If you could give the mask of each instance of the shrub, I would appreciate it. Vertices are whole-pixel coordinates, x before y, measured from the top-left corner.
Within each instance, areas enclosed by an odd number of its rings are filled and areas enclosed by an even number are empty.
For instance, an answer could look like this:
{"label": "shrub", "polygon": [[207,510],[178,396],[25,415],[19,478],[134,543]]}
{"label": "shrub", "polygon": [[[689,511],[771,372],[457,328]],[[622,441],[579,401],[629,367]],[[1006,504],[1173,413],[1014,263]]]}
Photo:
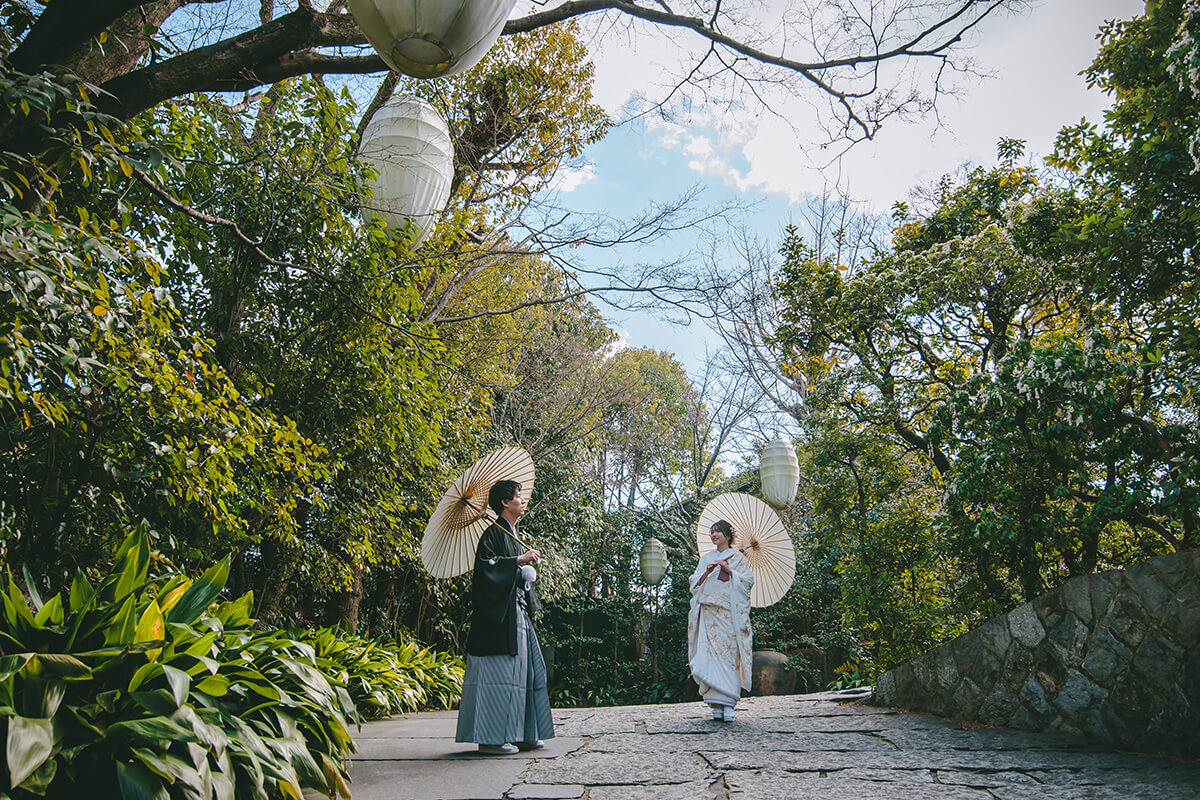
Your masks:
{"label": "shrub", "polygon": [[321,671],[313,647],[277,631],[254,631],[249,614],[250,596],[214,605],[229,573],[226,559],[194,581],[178,574],[148,578],[150,551],[146,535],[134,532],[119,547],[111,573],[95,587],[78,574],[68,591],[42,602],[29,580],[32,609],[10,576],[7,593],[0,592],[0,726],[7,744],[2,776],[12,798],[75,798],[83,793],[130,798],[194,798],[220,800],[300,798],[302,786],[333,796],[349,797],[343,761],[354,748],[346,724],[359,718],[345,685]]}
{"label": "shrub", "polygon": [[460,697],[464,670],[461,658],[407,642],[398,643],[366,639],[335,627],[295,632],[293,636],[313,646],[321,669],[336,676],[346,686],[357,709],[365,718],[376,719],[395,713],[413,711],[423,708],[450,708]]}

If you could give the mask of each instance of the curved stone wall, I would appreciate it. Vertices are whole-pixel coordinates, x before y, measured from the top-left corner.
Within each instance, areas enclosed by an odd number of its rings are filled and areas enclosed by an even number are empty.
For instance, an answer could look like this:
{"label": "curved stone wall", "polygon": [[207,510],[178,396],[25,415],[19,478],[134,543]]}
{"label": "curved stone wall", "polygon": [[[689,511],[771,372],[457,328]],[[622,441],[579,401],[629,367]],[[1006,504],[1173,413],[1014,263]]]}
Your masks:
{"label": "curved stone wall", "polygon": [[1056,589],[878,678],[873,695],[873,704],[926,711],[950,718],[1030,730],[1075,733],[1135,751],[1200,757],[1200,550],[1154,558],[1126,569],[1073,578]]}

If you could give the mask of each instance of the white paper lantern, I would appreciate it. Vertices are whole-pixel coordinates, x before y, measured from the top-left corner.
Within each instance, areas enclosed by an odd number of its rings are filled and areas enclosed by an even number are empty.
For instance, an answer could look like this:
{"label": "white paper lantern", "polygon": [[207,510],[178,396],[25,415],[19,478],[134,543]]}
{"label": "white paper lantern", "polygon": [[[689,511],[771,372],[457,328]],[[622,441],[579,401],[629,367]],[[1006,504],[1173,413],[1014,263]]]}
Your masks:
{"label": "white paper lantern", "polygon": [[364,36],[385,62],[395,70],[419,78],[432,78],[452,75],[469,69],[480,60],[497,40],[516,0],[349,0],[348,6]]}
{"label": "white paper lantern", "polygon": [[784,439],[780,436],[766,445],[763,452],[760,467],[760,474],[764,498],[774,507],[781,508],[791,505],[796,495],[799,478],[799,469],[798,460],[792,443]]}
{"label": "white paper lantern", "polygon": [[390,99],[378,110],[365,129],[359,149],[359,159],[374,168],[377,176],[368,182],[374,196],[363,200],[363,216],[368,223],[374,214],[381,216],[391,230],[401,230],[411,223],[417,229],[413,247],[420,245],[428,236],[436,219],[436,213],[447,205],[453,173],[453,149],[447,124],[432,106],[416,96],[398,96]]}
{"label": "white paper lantern", "polygon": [[653,537],[647,539],[640,553],[639,561],[641,573],[644,581],[648,586],[655,586],[659,584],[665,575],[668,564],[665,548],[657,538]]}

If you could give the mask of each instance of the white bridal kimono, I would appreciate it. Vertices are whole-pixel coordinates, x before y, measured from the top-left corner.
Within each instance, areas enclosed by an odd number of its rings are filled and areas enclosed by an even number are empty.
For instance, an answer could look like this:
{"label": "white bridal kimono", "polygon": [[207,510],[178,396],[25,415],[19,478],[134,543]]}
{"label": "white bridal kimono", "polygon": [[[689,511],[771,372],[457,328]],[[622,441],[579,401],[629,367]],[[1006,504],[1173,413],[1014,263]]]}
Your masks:
{"label": "white bridal kimono", "polygon": [[[752,664],[752,638],[749,618],[750,592],[754,579],[744,555],[731,548],[723,553],[715,550],[703,555],[690,581],[692,597],[688,626],[688,658],[692,676],[696,681],[705,701],[711,705],[734,706],[743,691],[751,688]],[[701,584],[700,580],[711,561],[726,557],[731,575],[728,581],[719,580],[720,568],[713,570]]]}

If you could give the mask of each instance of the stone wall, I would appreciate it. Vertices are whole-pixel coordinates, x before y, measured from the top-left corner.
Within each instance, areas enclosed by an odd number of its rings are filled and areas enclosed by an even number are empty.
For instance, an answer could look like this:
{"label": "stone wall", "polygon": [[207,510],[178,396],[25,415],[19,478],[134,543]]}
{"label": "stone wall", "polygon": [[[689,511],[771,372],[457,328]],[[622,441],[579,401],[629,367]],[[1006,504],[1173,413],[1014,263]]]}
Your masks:
{"label": "stone wall", "polygon": [[1073,578],[1064,585],[880,677],[871,702],[880,705],[926,711],[950,718],[1030,730],[1079,734],[1133,751],[1200,757],[1200,550],[1154,558],[1129,568]]}

